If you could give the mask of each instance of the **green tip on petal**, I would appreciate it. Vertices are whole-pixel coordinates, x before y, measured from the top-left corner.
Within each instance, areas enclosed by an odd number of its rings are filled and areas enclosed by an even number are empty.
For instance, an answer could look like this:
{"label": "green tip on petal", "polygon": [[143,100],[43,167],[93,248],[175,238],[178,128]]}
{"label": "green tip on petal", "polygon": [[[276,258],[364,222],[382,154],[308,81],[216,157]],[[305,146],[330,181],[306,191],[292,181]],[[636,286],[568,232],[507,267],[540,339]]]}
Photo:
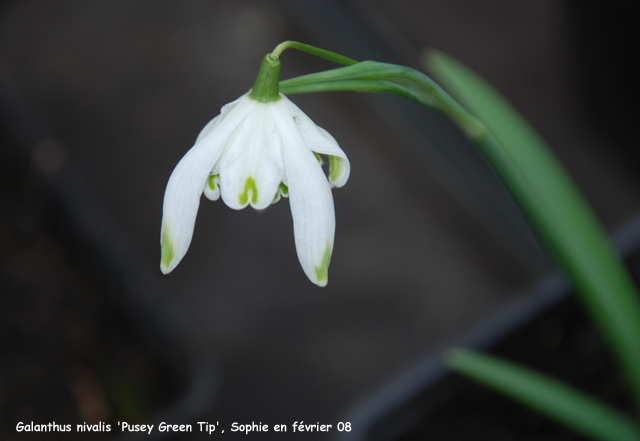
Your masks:
{"label": "green tip on petal", "polygon": [[165,274],[171,263],[175,255],[175,250],[173,245],[168,227],[165,224],[162,229],[161,242],[161,266]]}
{"label": "green tip on petal", "polygon": [[320,265],[315,267],[315,272],[317,280],[317,286],[323,287],[327,285],[328,279],[328,269],[330,262],[332,251],[331,245],[328,242],[323,254],[322,259]]}
{"label": "green tip on petal", "polygon": [[255,184],[255,180],[251,177],[248,177],[246,181],[244,191],[239,196],[239,201],[241,205],[247,204],[249,199],[249,191],[251,191],[251,202],[256,205],[257,201],[257,196],[258,198],[257,189]]}

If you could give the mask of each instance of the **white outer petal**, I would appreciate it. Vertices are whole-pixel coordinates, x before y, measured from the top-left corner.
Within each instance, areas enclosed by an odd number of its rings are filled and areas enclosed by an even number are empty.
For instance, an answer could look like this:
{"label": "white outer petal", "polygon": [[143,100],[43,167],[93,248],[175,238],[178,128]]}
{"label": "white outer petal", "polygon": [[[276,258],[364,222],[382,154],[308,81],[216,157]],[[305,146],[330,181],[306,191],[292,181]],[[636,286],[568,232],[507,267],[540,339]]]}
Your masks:
{"label": "white outer petal", "polygon": [[309,279],[318,286],[325,286],[327,282],[327,272],[329,261],[333,247],[335,230],[335,214],[330,186],[325,175],[314,154],[307,146],[285,104],[281,100],[270,106],[283,140],[283,158],[294,227],[294,235],[297,253],[302,267]]}
{"label": "white outer petal", "polygon": [[201,131],[196,139],[195,144],[196,144],[203,138],[212,131],[229,112],[234,109],[239,102],[248,100],[249,91],[234,101],[226,104],[220,109],[220,114],[207,123]]}
{"label": "white outer petal", "polygon": [[214,165],[222,153],[229,138],[251,109],[257,102],[244,96],[234,102],[234,106],[219,116],[215,125],[215,130],[211,130],[204,136],[187,152],[174,169],[169,179],[164,195],[161,241],[162,248],[161,271],[165,274],[171,272],[185,255],[191,242],[198,207],[205,183]]}
{"label": "white outer petal", "polygon": [[341,187],[346,184],[350,174],[350,164],[346,155],[331,134],[317,125],[298,107],[285,96],[281,94],[282,99],[277,102],[284,102],[288,110],[294,118],[298,130],[307,146],[314,152],[337,157],[341,160],[339,173],[330,173],[330,181],[332,186],[337,187]]}

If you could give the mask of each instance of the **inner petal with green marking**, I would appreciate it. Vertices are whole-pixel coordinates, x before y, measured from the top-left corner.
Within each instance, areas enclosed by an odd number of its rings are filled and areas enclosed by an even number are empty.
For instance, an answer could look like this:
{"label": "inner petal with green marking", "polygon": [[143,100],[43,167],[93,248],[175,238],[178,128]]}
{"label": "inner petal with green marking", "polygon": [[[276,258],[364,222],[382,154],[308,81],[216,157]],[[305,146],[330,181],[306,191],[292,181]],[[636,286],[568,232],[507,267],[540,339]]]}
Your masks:
{"label": "inner petal with green marking", "polygon": [[217,175],[209,175],[208,180],[208,184],[209,188],[211,191],[215,191],[217,189],[216,182],[215,183],[216,178],[219,178],[219,174],[215,174]]}
{"label": "inner petal with green marking", "polygon": [[289,195],[289,191],[287,186],[282,182],[279,185],[273,200],[272,204],[278,202],[281,198],[282,197],[288,197]]}
{"label": "inner petal with green marking", "polygon": [[214,201],[219,199],[220,195],[219,174],[209,175],[206,183],[204,189],[204,193],[206,197],[210,200]]}
{"label": "inner petal with green marking", "polygon": [[[251,201],[253,204],[257,204],[257,189],[255,183],[255,181],[250,175],[245,182],[244,192],[239,195],[239,201],[241,205],[245,205],[249,202],[249,197],[251,197]],[[249,192],[251,192],[251,196],[249,196]]]}
{"label": "inner petal with green marking", "polygon": [[[344,159],[338,156],[332,155],[326,155],[328,160],[328,170],[327,177],[332,187],[341,187],[346,181],[342,175],[345,173]],[[321,156],[317,152],[313,151],[314,155],[322,167],[326,164],[326,163]]]}
{"label": "inner petal with green marking", "polygon": [[337,181],[342,171],[343,159],[337,156],[333,156],[329,155],[328,157],[329,161],[329,180],[333,182]]}

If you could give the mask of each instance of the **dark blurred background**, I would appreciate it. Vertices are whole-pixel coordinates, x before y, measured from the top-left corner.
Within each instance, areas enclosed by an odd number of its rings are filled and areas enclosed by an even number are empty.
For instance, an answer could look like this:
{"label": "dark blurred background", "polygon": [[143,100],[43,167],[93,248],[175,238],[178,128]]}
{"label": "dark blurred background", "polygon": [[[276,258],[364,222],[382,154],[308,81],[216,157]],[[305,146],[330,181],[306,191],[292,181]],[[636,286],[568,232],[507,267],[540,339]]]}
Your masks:
{"label": "dark blurred background", "polygon": [[[159,233],[163,193],[171,171],[218,109],[252,87],[261,58],[283,40],[298,40],[352,57],[404,64],[420,69],[425,49],[440,49],[470,66],[505,94],[551,145],[577,181],[610,233],[634,221],[640,207],[637,143],[633,131],[637,122],[637,72],[629,62],[637,52],[638,16],[633,2],[489,0],[484,1],[350,0],[303,1],[23,0],[0,3],[0,103],[2,110],[0,237],[1,273],[0,407],[2,439],[56,439],[54,434],[15,434],[16,421],[71,423],[109,421],[119,435],[115,421],[146,421],[159,414],[186,422],[207,421],[278,424],[299,421],[333,424],[347,420],[367,399],[440,350],[466,336],[525,296],[554,268],[507,195],[472,145],[443,116],[392,96],[348,93],[293,96],[292,100],[336,138],[353,164],[349,184],[334,191],[337,231],[328,287],[321,289],[308,282],[296,259],[288,201],[284,200],[262,212],[229,210],[222,202],[202,201],[190,250],[178,268],[166,277],[159,272]],[[334,67],[331,63],[289,50],[282,58],[282,79]],[[272,432],[252,437],[281,439]],[[335,432],[303,439],[329,439]]]}

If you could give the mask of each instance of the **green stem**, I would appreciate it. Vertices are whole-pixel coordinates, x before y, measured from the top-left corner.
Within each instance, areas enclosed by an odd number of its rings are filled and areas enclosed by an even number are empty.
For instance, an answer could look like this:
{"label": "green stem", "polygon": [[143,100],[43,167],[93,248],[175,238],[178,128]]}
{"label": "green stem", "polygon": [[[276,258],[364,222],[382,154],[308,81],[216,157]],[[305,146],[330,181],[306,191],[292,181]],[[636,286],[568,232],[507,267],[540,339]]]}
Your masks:
{"label": "green stem", "polygon": [[295,49],[347,66],[357,64],[357,61],[333,52],[295,41],[286,41],[281,43],[275,48],[271,54],[267,54],[263,59],[252,91],[249,96],[253,99],[264,103],[276,101],[280,99],[279,90],[279,77],[281,64],[279,58],[282,52],[288,49]]}
{"label": "green stem", "polygon": [[[285,94],[346,90],[376,92],[389,92],[413,100],[444,113],[457,123],[461,129],[481,150],[573,283],[580,298],[606,338],[627,377],[637,405],[640,411],[640,302],[633,284],[599,223],[564,169],[543,142],[533,135],[530,143],[514,136],[496,139],[484,124],[466,110],[430,78],[418,71],[402,66],[366,61],[342,68],[312,74],[280,82],[280,91]],[[491,109],[485,108],[475,114],[482,115]]]}
{"label": "green stem", "polygon": [[346,66],[352,65],[358,63],[357,61],[333,52],[315,47],[310,45],[293,41],[286,41],[279,44],[272,53],[272,54],[277,60],[283,51],[287,49],[293,48],[337,63]]}

